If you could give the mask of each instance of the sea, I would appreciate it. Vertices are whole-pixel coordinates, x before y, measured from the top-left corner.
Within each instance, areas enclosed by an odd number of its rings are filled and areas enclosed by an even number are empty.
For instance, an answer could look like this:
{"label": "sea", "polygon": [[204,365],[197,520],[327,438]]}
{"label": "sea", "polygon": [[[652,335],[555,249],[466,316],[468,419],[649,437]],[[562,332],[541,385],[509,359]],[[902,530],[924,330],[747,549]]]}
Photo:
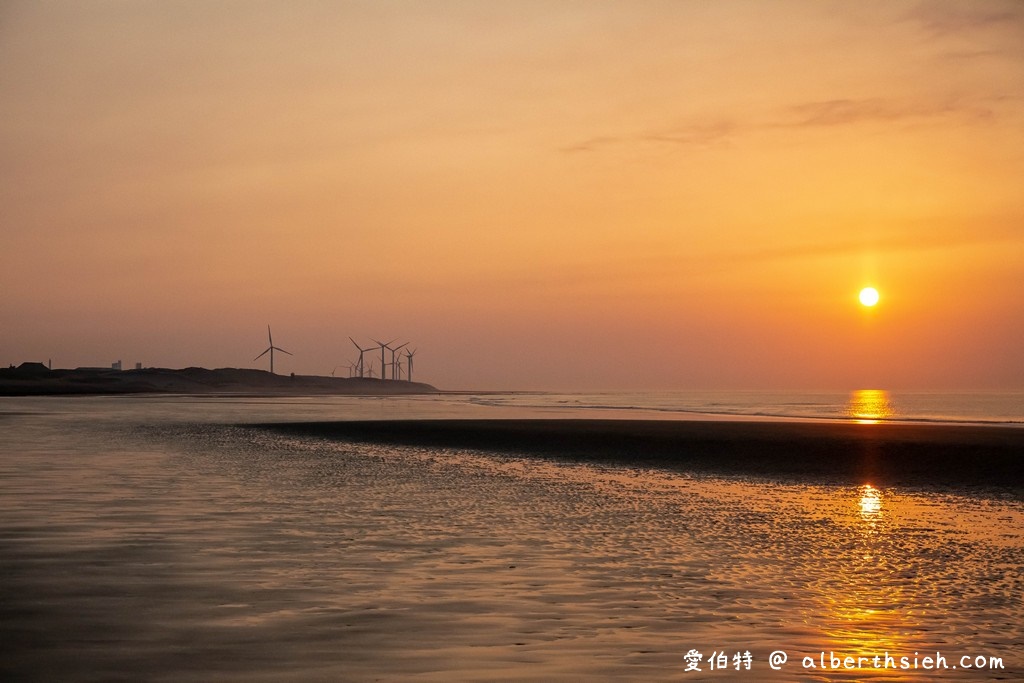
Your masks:
{"label": "sea", "polygon": [[847,485],[543,459],[478,451],[355,443],[275,433],[259,423],[356,419],[596,417],[614,419],[789,420],[985,424],[996,430],[1024,426],[1023,394],[916,394],[863,390],[813,394],[747,392],[571,393],[461,393],[400,397],[147,396],[0,398],[0,680],[25,681],[795,681],[1024,680],[1024,502],[1018,490]]}

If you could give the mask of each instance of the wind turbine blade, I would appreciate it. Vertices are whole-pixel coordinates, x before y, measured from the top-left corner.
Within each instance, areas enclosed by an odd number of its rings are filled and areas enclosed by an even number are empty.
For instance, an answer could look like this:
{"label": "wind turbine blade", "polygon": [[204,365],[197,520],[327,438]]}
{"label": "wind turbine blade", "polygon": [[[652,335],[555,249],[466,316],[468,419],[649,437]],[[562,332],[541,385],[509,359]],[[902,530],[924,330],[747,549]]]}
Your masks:
{"label": "wind turbine blade", "polygon": [[271,329],[269,325],[268,326],[268,339],[270,343],[270,346],[273,346],[271,331]]}
{"label": "wind turbine blade", "polygon": [[253,361],[257,360],[268,353],[272,349],[268,348],[263,352],[253,359]]}
{"label": "wind turbine blade", "polygon": [[277,351],[285,353],[289,355],[294,355],[289,352],[283,349],[278,347],[274,347]]}
{"label": "wind turbine blade", "polygon": [[361,351],[363,351],[363,349],[350,337],[348,337],[355,347]]}

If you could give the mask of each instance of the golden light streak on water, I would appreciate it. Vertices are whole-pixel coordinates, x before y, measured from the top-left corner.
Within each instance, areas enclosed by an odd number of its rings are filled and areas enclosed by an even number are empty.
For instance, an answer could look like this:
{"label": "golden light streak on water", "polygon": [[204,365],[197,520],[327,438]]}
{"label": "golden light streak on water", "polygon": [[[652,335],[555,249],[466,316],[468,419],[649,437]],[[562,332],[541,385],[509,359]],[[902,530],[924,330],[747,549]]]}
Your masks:
{"label": "golden light streak on water", "polygon": [[896,417],[897,413],[891,401],[887,391],[875,389],[861,389],[851,393],[845,412],[846,416],[854,419],[861,423],[869,424]]}
{"label": "golden light streak on water", "polygon": [[859,503],[861,517],[866,521],[873,524],[880,519],[882,512],[882,501],[881,492],[869,484],[865,484],[862,489],[862,494]]}
{"label": "golden light streak on water", "polygon": [[845,563],[834,567],[835,573],[824,582],[830,589],[821,591],[821,629],[823,638],[818,647],[828,656],[836,652],[841,657],[866,658],[861,662],[865,668],[859,670],[815,672],[820,675],[829,675],[831,680],[862,680],[866,677],[881,676],[884,680],[897,681],[912,680],[902,671],[873,669],[875,655],[884,658],[886,654],[912,652],[926,643],[920,642],[920,624],[904,607],[908,600],[908,591],[913,592],[915,582],[892,579],[901,559],[894,553],[891,520],[886,520],[883,491],[870,484],[865,484],[858,489],[839,491],[835,494],[846,496],[847,519],[853,534]]}

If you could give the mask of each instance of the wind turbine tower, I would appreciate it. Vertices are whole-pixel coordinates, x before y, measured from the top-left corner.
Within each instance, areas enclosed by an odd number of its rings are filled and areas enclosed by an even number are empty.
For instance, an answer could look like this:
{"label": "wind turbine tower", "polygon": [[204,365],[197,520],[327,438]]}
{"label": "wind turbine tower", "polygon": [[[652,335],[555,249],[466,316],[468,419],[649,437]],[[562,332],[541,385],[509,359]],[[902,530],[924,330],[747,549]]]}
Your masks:
{"label": "wind turbine tower", "polygon": [[279,351],[288,355],[294,355],[278,347],[274,346],[272,338],[270,326],[268,324],[268,335],[269,345],[267,349],[252,360],[257,360],[268,353],[270,354],[270,370],[271,374],[274,374],[274,350]]}
{"label": "wind turbine tower", "polygon": [[350,336],[349,338],[353,344],[360,352],[358,363],[357,365],[358,369],[358,377],[363,379],[364,375],[364,360],[363,356],[364,352],[372,350],[372,346],[364,349],[357,344]]}
{"label": "wind turbine tower", "polygon": [[386,343],[382,343],[377,340],[373,340],[376,344],[380,346],[381,352],[381,380],[386,380],[386,372],[385,349],[391,349],[390,344],[397,340],[397,338]]}
{"label": "wind turbine tower", "polygon": [[[408,346],[408,342],[407,342],[390,350],[392,356],[391,360],[392,379],[397,380],[401,379],[400,374],[400,360],[396,360],[396,354],[398,352],[404,347]],[[398,353],[397,357],[400,358],[402,354]]]}
{"label": "wind turbine tower", "polygon": [[406,351],[407,367],[406,377],[407,381],[412,382],[413,362],[413,358],[417,350],[413,350],[411,351],[407,349]]}

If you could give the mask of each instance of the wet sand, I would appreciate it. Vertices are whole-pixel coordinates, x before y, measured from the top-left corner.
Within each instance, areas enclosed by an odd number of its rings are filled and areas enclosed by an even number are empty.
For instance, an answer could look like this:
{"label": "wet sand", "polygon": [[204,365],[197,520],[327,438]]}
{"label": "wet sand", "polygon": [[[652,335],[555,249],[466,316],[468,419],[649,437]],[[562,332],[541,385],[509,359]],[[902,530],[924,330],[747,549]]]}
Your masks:
{"label": "wet sand", "polygon": [[[1017,680],[1024,674],[1020,656],[1024,510],[1018,498],[862,485],[835,485],[683,473],[658,467],[596,464],[461,449],[386,445],[301,436],[303,427],[268,429],[182,421],[154,406],[138,409],[150,419],[127,422],[107,406],[108,423],[82,405],[77,413],[9,415],[0,440],[0,676],[1,680],[300,681],[630,681],[751,680],[921,681],[934,678],[926,671],[808,671],[800,658],[822,652],[909,655],[940,651],[954,664],[964,655],[1003,657],[998,668],[942,671],[942,681]],[[690,650],[753,653],[752,670],[687,672],[684,655]],[[791,661],[783,671],[768,668],[769,652],[787,650]],[[626,439],[638,424],[604,425]],[[280,421],[295,423],[307,412],[299,404]],[[529,423],[507,423],[549,444]],[[236,412],[202,404],[222,419]]]}
{"label": "wet sand", "polygon": [[528,455],[533,454],[591,462],[608,462],[720,473],[802,478],[839,483],[870,483],[885,485],[991,486],[1017,488],[1024,486],[1024,429],[992,426],[870,423],[717,421],[486,419],[476,420],[344,421],[261,425],[279,432],[364,442],[448,448],[466,448]]}

